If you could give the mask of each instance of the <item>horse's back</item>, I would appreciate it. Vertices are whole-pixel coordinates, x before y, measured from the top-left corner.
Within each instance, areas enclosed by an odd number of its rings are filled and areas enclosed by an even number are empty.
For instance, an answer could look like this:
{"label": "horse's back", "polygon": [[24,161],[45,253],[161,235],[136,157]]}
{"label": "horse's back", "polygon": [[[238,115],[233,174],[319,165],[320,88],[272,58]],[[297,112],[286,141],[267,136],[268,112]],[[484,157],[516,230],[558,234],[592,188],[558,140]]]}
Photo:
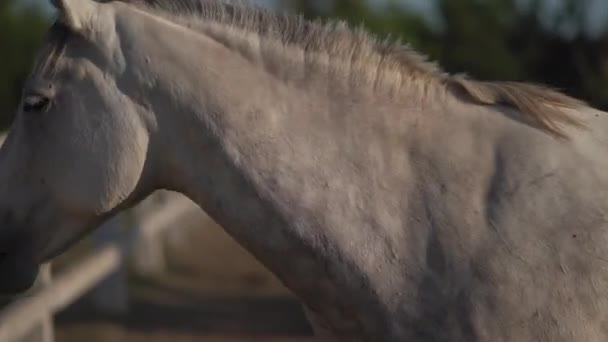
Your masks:
{"label": "horse's back", "polygon": [[580,116],[587,129],[566,129],[569,140],[558,140],[535,133],[516,132],[496,145],[495,164],[496,168],[488,186],[485,212],[487,231],[471,258],[469,298],[470,323],[481,341],[608,341],[608,204],[608,114],[588,109],[574,114]]}

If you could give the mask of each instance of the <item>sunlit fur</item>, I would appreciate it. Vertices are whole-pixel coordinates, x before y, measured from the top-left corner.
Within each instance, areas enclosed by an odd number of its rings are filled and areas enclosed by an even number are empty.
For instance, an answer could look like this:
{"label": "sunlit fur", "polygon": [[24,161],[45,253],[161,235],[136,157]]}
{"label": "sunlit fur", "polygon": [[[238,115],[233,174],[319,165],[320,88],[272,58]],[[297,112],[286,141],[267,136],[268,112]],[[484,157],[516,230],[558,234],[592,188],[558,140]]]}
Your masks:
{"label": "sunlit fur", "polygon": [[[567,113],[567,109],[580,108],[585,103],[544,86],[515,82],[487,82],[477,81],[464,75],[451,75],[445,72],[436,64],[428,61],[426,56],[399,41],[380,40],[362,27],[352,29],[344,21],[310,21],[298,15],[274,13],[266,9],[244,5],[242,1],[200,0],[119,0],[174,22],[202,32],[241,50],[243,55],[266,65],[275,73],[292,79],[303,78],[311,68],[324,68],[326,73],[343,78],[347,82],[359,85],[366,84],[374,88],[391,88],[397,95],[400,88],[407,87],[423,96],[447,90],[456,93],[464,99],[480,105],[499,105],[517,110],[527,121],[558,137],[565,137],[559,124],[583,126],[577,118]],[[48,57],[57,58],[69,32],[65,31],[65,26],[59,25],[52,30]],[[283,60],[286,54],[295,62],[282,67],[278,60]]]}

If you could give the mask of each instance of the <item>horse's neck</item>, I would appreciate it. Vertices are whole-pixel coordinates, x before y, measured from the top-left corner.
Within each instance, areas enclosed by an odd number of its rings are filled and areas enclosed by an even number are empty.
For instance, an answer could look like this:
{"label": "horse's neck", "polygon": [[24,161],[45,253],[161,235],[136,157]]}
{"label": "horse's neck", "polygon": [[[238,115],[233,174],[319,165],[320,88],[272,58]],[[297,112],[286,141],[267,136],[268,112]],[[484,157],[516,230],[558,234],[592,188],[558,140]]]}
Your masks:
{"label": "horse's neck", "polygon": [[[407,127],[404,123],[381,119],[383,114],[353,113],[336,109],[341,99],[331,99],[325,90],[312,87],[289,87],[267,72],[213,39],[185,31],[178,35],[162,31],[146,33],[143,43],[161,49],[148,54],[149,63],[142,63],[154,80],[147,88],[146,100],[157,117],[158,129],[152,138],[155,158],[161,160],[159,173],[163,180],[162,186],[185,193],[195,201],[233,236],[311,305],[323,311],[325,316],[344,317],[355,306],[362,306],[374,313],[371,279],[376,278],[366,272],[391,272],[375,263],[386,259],[385,251],[392,250],[391,241],[375,224],[394,232],[400,231],[402,222],[392,216],[373,217],[375,208],[365,201],[377,200],[374,206],[385,206],[381,211],[398,210],[398,199],[371,192],[391,184],[381,184],[383,175],[361,170],[387,147],[377,139],[389,131],[394,135],[394,126]],[[354,291],[371,291],[351,294],[348,304],[336,289],[347,286]],[[395,151],[393,168],[401,168],[406,161],[401,151]],[[371,102],[357,106],[372,111],[377,105]]]}

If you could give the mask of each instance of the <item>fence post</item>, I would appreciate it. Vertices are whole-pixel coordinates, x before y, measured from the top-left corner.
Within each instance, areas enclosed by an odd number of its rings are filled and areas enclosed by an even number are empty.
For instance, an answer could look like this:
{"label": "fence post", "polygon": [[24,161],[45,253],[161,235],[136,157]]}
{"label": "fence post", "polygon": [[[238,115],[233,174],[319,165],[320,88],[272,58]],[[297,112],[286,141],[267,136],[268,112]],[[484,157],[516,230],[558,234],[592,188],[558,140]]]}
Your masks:
{"label": "fence post", "polygon": [[[42,319],[32,331],[24,336],[21,340],[21,342],[54,342],[53,313],[49,311],[44,314]],[[37,292],[44,290],[45,287],[49,286],[52,280],[51,273],[51,268],[50,264],[44,264],[41,268],[33,290]]]}
{"label": "fence post", "polygon": [[165,248],[161,237],[158,232],[154,230],[146,229],[142,225],[143,218],[151,213],[156,212],[161,208],[165,207],[169,200],[167,193],[160,191],[151,196],[144,202],[139,205],[133,213],[137,227],[134,232],[133,247],[132,245],[131,257],[134,270],[138,275],[152,277],[162,274],[166,269]]}
{"label": "fence post", "polygon": [[119,214],[108,221],[94,232],[92,238],[95,249],[111,244],[117,244],[122,252],[123,261],[117,271],[111,274],[97,285],[91,292],[89,296],[89,301],[95,310],[100,313],[113,316],[127,314],[129,307],[128,280],[128,271],[126,263],[124,261],[129,242],[129,236],[126,231],[124,214]]}

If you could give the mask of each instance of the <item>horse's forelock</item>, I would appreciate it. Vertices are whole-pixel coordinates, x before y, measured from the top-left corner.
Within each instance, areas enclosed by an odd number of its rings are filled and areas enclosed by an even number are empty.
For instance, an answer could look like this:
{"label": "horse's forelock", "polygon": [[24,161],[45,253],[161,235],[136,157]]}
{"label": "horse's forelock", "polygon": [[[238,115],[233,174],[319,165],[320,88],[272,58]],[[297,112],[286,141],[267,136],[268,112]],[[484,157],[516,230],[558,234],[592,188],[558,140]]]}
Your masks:
{"label": "horse's forelock", "polygon": [[41,74],[55,74],[58,68],[59,62],[63,56],[70,37],[75,34],[71,29],[61,22],[57,21],[50,28],[44,40],[43,45],[37,57],[33,70],[34,73]]}

